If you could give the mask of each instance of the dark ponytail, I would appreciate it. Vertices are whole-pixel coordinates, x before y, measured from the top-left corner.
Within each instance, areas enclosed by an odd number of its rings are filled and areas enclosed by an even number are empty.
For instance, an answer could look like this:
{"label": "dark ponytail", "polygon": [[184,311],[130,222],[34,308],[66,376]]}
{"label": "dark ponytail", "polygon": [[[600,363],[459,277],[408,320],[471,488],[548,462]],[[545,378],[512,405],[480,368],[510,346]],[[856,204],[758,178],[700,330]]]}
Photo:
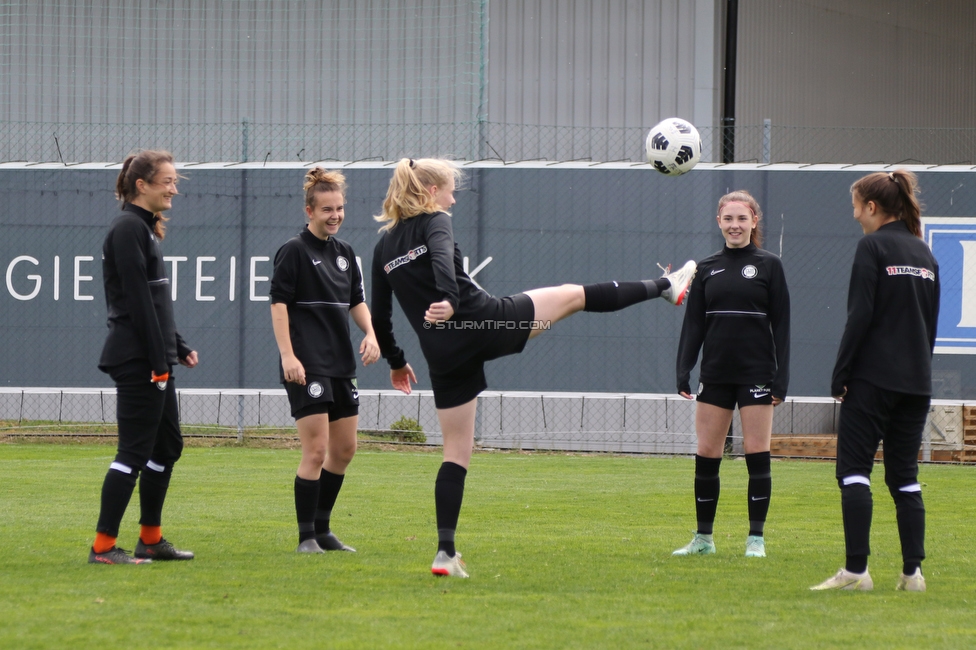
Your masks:
{"label": "dark ponytail", "polygon": [[912,234],[920,238],[922,237],[921,219],[920,215],[922,207],[917,197],[919,190],[917,176],[906,169],[897,169],[892,172],[876,172],[861,178],[851,186],[851,193],[856,195],[863,203],[874,201],[881,212],[905,222]]}
{"label": "dark ponytail", "polygon": [[[166,151],[143,150],[135,154],[131,154],[124,159],[116,184],[115,193],[117,199],[124,203],[130,203],[140,195],[135,182],[140,179],[147,183],[152,183],[162,163],[173,163],[173,155]],[[162,241],[165,236],[165,223],[169,219],[157,212],[153,227],[154,234]]]}

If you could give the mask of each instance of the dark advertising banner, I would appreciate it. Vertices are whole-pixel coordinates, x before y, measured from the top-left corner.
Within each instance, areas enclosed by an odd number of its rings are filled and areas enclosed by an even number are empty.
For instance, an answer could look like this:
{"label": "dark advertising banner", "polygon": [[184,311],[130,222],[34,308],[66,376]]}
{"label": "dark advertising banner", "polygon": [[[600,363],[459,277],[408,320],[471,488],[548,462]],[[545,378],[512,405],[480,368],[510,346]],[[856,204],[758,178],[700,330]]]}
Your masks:
{"label": "dark advertising banner", "polygon": [[[717,198],[730,189],[749,189],[763,206],[764,247],[782,256],[792,297],[792,395],[825,396],[829,390],[829,378],[846,315],[847,287],[854,250],[861,232],[851,215],[849,184],[874,168],[818,169],[701,166],[683,177],[663,177],[646,166],[524,163],[509,165],[469,165],[453,211],[454,233],[474,280],[490,293],[501,296],[547,285],[653,278],[662,274],[658,266],[705,258],[723,245],[715,219]],[[198,369],[177,371],[181,388],[264,388],[277,386],[277,352],[270,324],[269,280],[277,247],[304,227],[302,167],[186,166],[163,244],[179,331],[202,358]],[[112,193],[119,166],[83,165],[73,167],[0,165],[0,335],[0,384],[7,386],[110,386],[110,379],[95,368],[106,331],[101,266],[101,243],[118,206]],[[525,353],[488,364],[489,386],[499,390],[673,393],[675,389],[675,355],[683,311],[657,299],[614,314],[577,314],[526,345]],[[970,171],[919,171],[928,241],[939,258],[943,276],[943,314],[934,380],[936,397],[976,399],[976,370],[969,354],[976,353],[976,174]],[[338,236],[354,247],[370,294],[369,268],[378,225],[371,217],[379,212],[393,168],[388,164],[357,164],[344,169],[349,185],[345,220]],[[396,308],[395,332],[424,389],[430,386],[415,335]],[[359,371],[362,388],[389,388],[388,367],[384,362]]]}

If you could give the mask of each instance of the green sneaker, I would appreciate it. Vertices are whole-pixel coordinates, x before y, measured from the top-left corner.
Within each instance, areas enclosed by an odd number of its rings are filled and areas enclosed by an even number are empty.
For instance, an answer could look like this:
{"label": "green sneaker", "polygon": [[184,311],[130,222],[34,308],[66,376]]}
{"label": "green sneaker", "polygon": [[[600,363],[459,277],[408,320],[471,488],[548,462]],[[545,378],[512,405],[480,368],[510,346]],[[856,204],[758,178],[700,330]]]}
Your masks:
{"label": "green sneaker", "polygon": [[760,536],[749,535],[746,542],[745,557],[766,557],[764,538]]}
{"label": "green sneaker", "polygon": [[674,556],[700,555],[715,554],[716,550],[713,540],[712,534],[707,535],[696,533],[690,543],[683,547],[676,550],[671,554]]}

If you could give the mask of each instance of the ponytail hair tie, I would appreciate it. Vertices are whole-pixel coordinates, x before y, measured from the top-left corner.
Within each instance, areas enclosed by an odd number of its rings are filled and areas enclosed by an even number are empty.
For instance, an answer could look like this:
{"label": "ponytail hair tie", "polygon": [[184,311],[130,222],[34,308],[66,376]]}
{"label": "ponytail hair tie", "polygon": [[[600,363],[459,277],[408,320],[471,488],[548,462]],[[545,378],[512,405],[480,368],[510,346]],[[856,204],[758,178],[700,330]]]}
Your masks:
{"label": "ponytail hair tie", "polygon": [[415,166],[415,162],[413,158],[409,159],[409,164],[410,168],[414,168]]}
{"label": "ponytail hair tie", "polygon": [[897,182],[897,181],[892,172],[889,172],[888,175],[889,180],[893,182]]}

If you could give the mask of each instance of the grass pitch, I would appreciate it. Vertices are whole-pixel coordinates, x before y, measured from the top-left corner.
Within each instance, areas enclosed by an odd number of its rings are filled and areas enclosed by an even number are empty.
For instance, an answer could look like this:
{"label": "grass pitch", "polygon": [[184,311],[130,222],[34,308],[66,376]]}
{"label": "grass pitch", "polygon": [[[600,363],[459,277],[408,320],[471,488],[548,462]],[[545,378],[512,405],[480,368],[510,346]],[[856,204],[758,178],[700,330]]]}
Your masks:
{"label": "grass pitch", "polygon": [[[774,493],[766,532],[768,559],[743,558],[747,529],[745,463],[726,459],[716,529],[717,556],[672,558],[669,552],[689,541],[694,525],[691,459],[502,453],[476,453],[468,480],[457,540],[472,579],[434,578],[428,571],[436,546],[432,487],[440,453],[361,450],[352,464],[333,517],[333,530],[359,553],[297,556],[292,484],[299,452],[291,450],[218,447],[188,449],[177,467],[164,514],[164,534],[198,556],[193,562],[111,567],[85,563],[97,515],[100,485],[115,449],[108,446],[0,444],[0,648],[104,647],[555,648],[593,647],[730,648],[871,647],[976,647],[976,565],[971,554],[976,528],[976,467],[924,466],[921,473],[928,514],[926,594],[894,592],[900,561],[893,506],[876,468],[872,570],[874,593],[807,591],[842,565],[844,554],[838,496],[832,463],[774,462]],[[132,550],[137,536],[138,504],[135,496],[122,526],[119,544]]]}

